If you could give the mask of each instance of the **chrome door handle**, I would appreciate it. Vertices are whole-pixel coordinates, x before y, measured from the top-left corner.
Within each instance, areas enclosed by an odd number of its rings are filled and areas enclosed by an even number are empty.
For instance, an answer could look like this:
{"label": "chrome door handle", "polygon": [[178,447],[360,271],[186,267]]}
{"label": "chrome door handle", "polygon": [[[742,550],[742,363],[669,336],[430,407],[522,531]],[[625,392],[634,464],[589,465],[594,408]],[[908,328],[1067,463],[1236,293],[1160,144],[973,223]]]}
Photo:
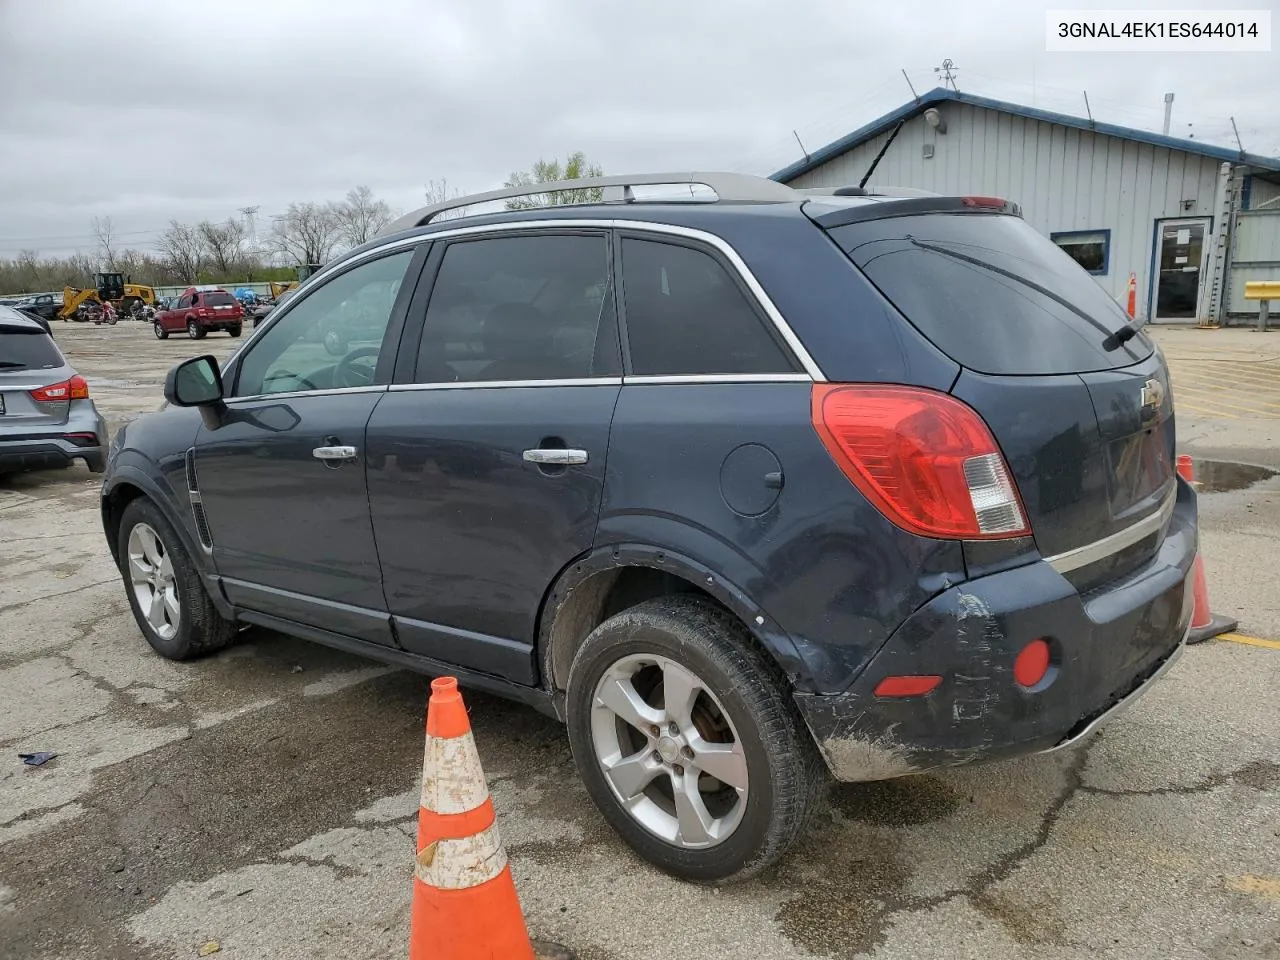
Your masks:
{"label": "chrome door handle", "polygon": [[523,451],[523,459],[529,462],[547,465],[571,465],[584,464],[588,462],[588,452],[580,449],[550,448],[536,448]]}
{"label": "chrome door handle", "polygon": [[324,461],[331,461],[354,460],[358,454],[355,446],[321,446],[313,449],[312,453],[315,458]]}

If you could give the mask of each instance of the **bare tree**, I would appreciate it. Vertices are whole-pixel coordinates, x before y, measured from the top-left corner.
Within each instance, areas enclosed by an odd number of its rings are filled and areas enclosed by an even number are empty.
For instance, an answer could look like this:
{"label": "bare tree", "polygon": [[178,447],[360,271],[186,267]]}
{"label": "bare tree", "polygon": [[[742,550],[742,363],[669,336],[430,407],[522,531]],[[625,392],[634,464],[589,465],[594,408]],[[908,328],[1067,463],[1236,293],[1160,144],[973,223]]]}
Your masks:
{"label": "bare tree", "polygon": [[339,219],[332,204],[307,203],[291,203],[285,214],[278,219],[272,230],[272,238],[276,250],[301,265],[310,264],[322,264],[327,261],[340,237]]}
{"label": "bare tree", "polygon": [[[589,164],[581,150],[569,155],[563,167],[558,160],[547,161],[538,160],[528,172],[522,171],[514,172],[505,183],[505,187],[522,187],[551,182],[591,178],[603,176],[602,168],[596,164]],[[603,190],[595,187],[514,198],[506,201],[506,208],[514,210],[527,209],[546,206],[600,202],[603,198]]]}
{"label": "bare tree", "polygon": [[206,220],[197,225],[196,231],[212,264],[224,278],[242,266],[245,256],[246,227],[242,221],[229,217],[224,223],[216,224]]}
{"label": "bare tree", "polygon": [[171,220],[169,229],[162,234],[157,244],[160,253],[172,273],[178,277],[180,282],[195,283],[204,264],[205,244],[198,228]]}
{"label": "bare tree", "polygon": [[333,207],[342,240],[352,247],[358,246],[374,238],[393,218],[392,212],[386,201],[375,199],[369,187],[362,185],[350,191],[342,202]]}
{"label": "bare tree", "polygon": [[105,269],[109,271],[115,271],[114,230],[113,221],[110,216],[101,218],[94,216],[91,223],[92,230],[97,242],[99,253]]}
{"label": "bare tree", "polygon": [[[456,188],[450,188],[445,177],[437,181],[429,181],[425,186],[424,194],[428,205],[433,205],[462,197],[462,192]],[[433,219],[439,221],[454,219],[463,216],[466,208],[456,208],[452,210],[443,211]]]}

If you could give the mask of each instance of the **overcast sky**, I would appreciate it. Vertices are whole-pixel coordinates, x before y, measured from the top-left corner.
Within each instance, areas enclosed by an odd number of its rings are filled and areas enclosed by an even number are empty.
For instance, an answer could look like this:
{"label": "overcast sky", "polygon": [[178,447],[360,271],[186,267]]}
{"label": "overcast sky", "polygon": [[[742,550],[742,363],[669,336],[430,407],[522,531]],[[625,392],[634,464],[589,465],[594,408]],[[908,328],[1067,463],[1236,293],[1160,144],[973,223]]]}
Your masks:
{"label": "overcast sky", "polygon": [[[497,187],[512,171],[580,149],[610,173],[644,170],[725,169],[768,174],[801,156],[792,129],[811,151],[910,99],[902,68],[921,92],[937,85],[932,68],[951,57],[961,90],[1082,115],[1085,88],[1096,119],[1159,130],[1165,91],[1175,91],[1173,134],[1233,144],[1228,117],[1235,115],[1246,150],[1280,155],[1275,105],[1280,54],[1046,54],[1043,6],[1024,0],[917,0],[874,4],[849,0],[345,0],[0,0],[0,258],[30,247],[47,254],[94,250],[90,219],[109,215],[125,244],[148,250],[169,220],[221,219],[256,205],[259,235],[290,201],[337,199],[356,184],[366,184],[399,211],[421,205],[424,183],[442,178],[467,193]],[[1199,6],[1277,7],[1277,0],[1200,1]]]}

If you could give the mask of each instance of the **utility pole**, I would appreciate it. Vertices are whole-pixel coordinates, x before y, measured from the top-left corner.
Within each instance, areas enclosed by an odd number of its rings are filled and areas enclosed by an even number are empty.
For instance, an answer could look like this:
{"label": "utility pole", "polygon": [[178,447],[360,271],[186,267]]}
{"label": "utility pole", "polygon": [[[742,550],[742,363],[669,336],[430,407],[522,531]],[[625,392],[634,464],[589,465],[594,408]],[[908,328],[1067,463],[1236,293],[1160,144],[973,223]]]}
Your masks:
{"label": "utility pole", "polygon": [[1171,122],[1172,107],[1174,99],[1174,92],[1169,92],[1164,95],[1164,110],[1163,133],[1166,137],[1170,134]]}
{"label": "utility pole", "polygon": [[257,246],[256,239],[256,227],[255,216],[260,208],[259,206],[249,206],[238,209],[244,218],[251,246],[256,251]]}

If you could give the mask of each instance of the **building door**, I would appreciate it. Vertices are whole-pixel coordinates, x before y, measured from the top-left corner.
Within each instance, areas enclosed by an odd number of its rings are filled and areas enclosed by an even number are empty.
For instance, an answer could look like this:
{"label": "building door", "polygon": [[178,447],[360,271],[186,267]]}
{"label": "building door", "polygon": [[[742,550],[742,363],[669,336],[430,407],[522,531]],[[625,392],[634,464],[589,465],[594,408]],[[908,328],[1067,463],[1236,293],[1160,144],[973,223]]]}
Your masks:
{"label": "building door", "polygon": [[1156,226],[1155,286],[1152,318],[1157,322],[1187,322],[1197,320],[1205,268],[1210,222],[1209,218],[1158,220]]}

